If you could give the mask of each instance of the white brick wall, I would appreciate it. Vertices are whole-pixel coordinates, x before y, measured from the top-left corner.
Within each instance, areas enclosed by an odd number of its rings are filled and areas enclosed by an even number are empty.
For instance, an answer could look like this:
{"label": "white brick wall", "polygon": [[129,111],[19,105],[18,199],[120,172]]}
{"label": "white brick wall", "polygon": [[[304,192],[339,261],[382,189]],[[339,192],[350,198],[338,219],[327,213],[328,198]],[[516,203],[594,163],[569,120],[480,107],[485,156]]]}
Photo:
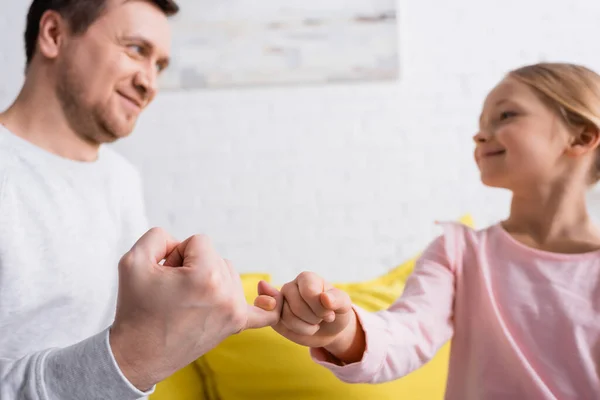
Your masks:
{"label": "white brick wall", "polygon": [[[355,280],[373,277],[420,251],[437,232],[432,224],[435,219],[453,219],[466,212],[473,212],[480,227],[507,215],[508,194],[481,186],[471,155],[472,139],[484,94],[511,68],[542,60],[579,62],[600,70],[600,3],[596,0],[572,0],[486,1],[400,0],[399,37],[402,71],[399,83],[343,85],[170,93],[162,93],[141,120],[133,136],[116,146],[142,169],[145,178],[148,209],[153,224],[164,226],[180,238],[199,231],[210,234],[223,254],[233,260],[239,271],[269,271],[277,281],[289,279],[304,269],[316,270],[331,280]],[[16,93],[20,83],[23,60],[21,38],[27,1],[0,0],[0,106],[6,106]]]}

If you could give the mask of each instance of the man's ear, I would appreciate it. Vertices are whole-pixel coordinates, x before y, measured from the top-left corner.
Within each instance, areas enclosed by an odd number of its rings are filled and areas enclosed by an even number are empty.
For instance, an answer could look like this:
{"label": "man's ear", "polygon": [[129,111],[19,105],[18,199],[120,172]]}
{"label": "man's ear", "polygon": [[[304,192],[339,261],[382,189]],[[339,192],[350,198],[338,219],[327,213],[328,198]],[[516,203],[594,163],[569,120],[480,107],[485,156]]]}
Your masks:
{"label": "man's ear", "polygon": [[69,27],[67,21],[57,12],[53,10],[47,10],[42,16],[40,20],[39,33],[37,40],[37,47],[42,56],[49,59],[54,59],[59,55],[61,47],[63,46],[66,37],[69,33]]}
{"label": "man's ear", "polygon": [[598,128],[592,125],[586,125],[586,126],[578,128],[574,133],[569,147],[567,151],[569,155],[578,156],[595,151],[600,145],[600,132]]}

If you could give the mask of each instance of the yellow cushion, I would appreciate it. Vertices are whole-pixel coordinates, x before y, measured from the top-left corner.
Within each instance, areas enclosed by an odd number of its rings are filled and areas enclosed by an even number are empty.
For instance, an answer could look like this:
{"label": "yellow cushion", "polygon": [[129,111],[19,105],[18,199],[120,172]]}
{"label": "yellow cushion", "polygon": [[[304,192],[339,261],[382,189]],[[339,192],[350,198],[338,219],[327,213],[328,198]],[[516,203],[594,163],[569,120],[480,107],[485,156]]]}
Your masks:
{"label": "yellow cushion", "polygon": [[[221,400],[266,399],[394,399],[406,398],[429,400],[442,399],[446,382],[448,351],[447,346],[429,363],[421,369],[398,381],[377,385],[358,384],[354,385],[341,382],[328,371],[311,360],[307,348],[295,344],[285,339],[269,328],[257,330],[247,331],[229,338],[216,348],[202,357],[210,368],[215,381],[216,390]],[[345,286],[355,304],[373,311],[387,307],[398,297],[402,289],[402,284],[387,285],[372,284],[368,285],[350,284]],[[254,300],[258,280],[267,278],[244,274],[243,279],[248,301]],[[413,262],[408,262],[393,272],[397,272],[412,268]]]}
{"label": "yellow cushion", "polygon": [[[396,381],[375,385],[343,383],[327,370],[312,361],[306,348],[286,340],[270,328],[251,330],[232,336],[194,363],[159,385],[151,400],[198,400],[299,399],[376,399],[380,400],[393,399],[430,400],[443,399],[446,383],[450,344],[446,344],[428,364],[407,376]],[[335,284],[349,294],[355,304],[369,311],[385,309],[397,299],[402,292],[407,277],[413,272],[415,257],[384,275],[366,282]],[[242,279],[247,301],[252,304],[256,295],[256,288],[260,279],[270,281],[269,274],[243,274]],[[461,219],[462,223],[472,226],[472,220],[467,216]]]}
{"label": "yellow cushion", "polygon": [[155,391],[150,397],[151,400],[194,400],[211,399],[214,397],[209,393],[204,393],[210,386],[207,382],[204,374],[196,363],[191,364],[177,372],[166,380],[158,384]]}

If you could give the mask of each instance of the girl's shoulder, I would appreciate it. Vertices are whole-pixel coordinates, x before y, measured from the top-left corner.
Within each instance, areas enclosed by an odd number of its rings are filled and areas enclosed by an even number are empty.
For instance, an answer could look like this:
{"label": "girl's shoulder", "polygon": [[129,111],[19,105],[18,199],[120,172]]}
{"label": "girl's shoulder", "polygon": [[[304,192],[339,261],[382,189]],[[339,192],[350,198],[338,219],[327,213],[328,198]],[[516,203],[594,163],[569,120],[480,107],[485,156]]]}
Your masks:
{"label": "girl's shoulder", "polygon": [[438,254],[443,253],[449,265],[453,266],[456,272],[460,272],[461,267],[466,259],[478,258],[477,253],[487,252],[487,248],[494,240],[493,236],[497,234],[497,230],[501,228],[500,223],[496,223],[483,228],[477,228],[464,222],[448,221],[439,221],[435,223],[441,228],[441,233],[431,244],[429,249]]}

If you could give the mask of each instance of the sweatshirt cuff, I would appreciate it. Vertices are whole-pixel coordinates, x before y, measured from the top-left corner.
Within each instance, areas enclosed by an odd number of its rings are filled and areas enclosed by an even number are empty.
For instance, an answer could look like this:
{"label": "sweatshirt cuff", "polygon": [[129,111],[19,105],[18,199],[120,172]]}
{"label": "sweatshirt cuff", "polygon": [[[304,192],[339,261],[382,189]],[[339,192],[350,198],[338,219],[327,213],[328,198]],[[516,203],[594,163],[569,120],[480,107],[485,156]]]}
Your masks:
{"label": "sweatshirt cuff", "polygon": [[334,356],[323,348],[311,348],[310,351],[311,358],[318,364],[323,366],[333,372],[336,377],[344,382],[355,383],[364,383],[371,382],[382,367],[386,356],[386,352],[389,342],[389,333],[385,322],[375,314],[366,311],[355,305],[352,305],[359,323],[365,333],[366,349],[361,360],[355,363],[340,365],[339,361],[336,361]]}
{"label": "sweatshirt cuff", "polygon": [[155,386],[146,392],[140,391],[129,382],[123,374],[118,365],[111,350],[109,340],[109,328],[102,332],[70,347],[54,350],[47,355],[44,365],[44,377],[47,394],[50,399],[74,400],[79,399],[105,399],[136,400],[148,396],[154,392]]}

